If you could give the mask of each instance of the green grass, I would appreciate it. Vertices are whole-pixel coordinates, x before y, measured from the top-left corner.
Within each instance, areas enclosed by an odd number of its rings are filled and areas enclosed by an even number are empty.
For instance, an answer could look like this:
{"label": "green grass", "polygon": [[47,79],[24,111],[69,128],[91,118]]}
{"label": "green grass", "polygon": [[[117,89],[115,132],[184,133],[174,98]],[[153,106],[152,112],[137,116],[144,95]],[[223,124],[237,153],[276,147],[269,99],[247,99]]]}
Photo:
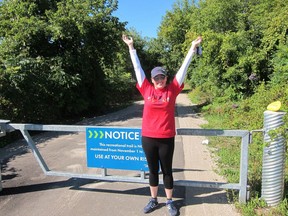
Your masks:
{"label": "green grass", "polygon": [[[208,122],[203,128],[224,129],[238,129],[251,131],[257,129],[263,129],[264,112],[268,104],[276,100],[282,101],[282,110],[288,110],[288,97],[287,92],[282,93],[281,87],[272,91],[261,86],[258,91],[250,98],[244,99],[241,101],[227,101],[220,99],[214,101],[208,105],[202,106],[201,113]],[[245,204],[238,203],[238,196],[237,192],[229,191],[230,198],[242,215],[247,216],[253,215],[274,216],[288,216],[288,192],[284,190],[284,197],[282,202],[275,207],[268,207],[265,202],[261,198],[262,160],[263,148],[265,144],[263,141],[263,134],[256,131],[253,135],[253,142],[249,145],[248,180],[250,187],[250,200]],[[237,138],[223,137],[211,137],[209,145],[212,153],[217,160],[218,170],[219,174],[225,177],[231,183],[239,182],[240,148],[241,141]],[[202,98],[203,93],[199,94],[199,90],[193,90],[188,95],[193,103],[202,102],[208,98]],[[285,188],[288,188],[288,157],[286,157],[285,184]],[[284,127],[288,129],[287,113],[284,119],[285,124]],[[287,137],[287,132],[285,136]]]}

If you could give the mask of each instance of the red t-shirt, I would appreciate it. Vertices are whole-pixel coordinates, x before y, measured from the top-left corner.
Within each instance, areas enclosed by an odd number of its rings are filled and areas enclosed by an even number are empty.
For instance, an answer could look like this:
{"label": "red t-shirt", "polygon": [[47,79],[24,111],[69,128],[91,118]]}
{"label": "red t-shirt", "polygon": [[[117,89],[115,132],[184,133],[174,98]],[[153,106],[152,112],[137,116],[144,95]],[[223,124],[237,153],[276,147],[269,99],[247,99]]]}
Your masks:
{"label": "red t-shirt", "polygon": [[184,84],[183,83],[180,87],[175,77],[172,82],[168,84],[165,88],[161,89],[155,89],[153,85],[145,78],[143,83],[141,87],[137,83],[137,87],[144,99],[144,105],[142,125],[142,136],[150,137],[155,138],[170,138],[176,136],[175,123],[175,108],[176,98],[183,88]]}

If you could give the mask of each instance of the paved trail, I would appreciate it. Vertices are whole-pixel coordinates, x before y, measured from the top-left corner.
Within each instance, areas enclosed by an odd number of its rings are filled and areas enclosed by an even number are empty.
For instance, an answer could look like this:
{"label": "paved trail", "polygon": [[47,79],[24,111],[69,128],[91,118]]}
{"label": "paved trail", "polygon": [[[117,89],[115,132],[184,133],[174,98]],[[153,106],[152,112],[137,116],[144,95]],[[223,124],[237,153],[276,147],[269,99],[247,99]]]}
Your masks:
{"label": "paved trail", "polygon": [[[116,215],[134,216],[143,215],[142,210],[149,198],[149,190],[148,185],[143,184],[112,182],[104,182],[81,179],[69,179],[62,177],[45,176],[23,140],[12,144],[0,150],[0,160],[2,164],[2,182],[3,190],[0,194],[0,215],[11,216],[86,216],[93,215],[97,216]],[[35,137],[35,141],[40,152],[51,170],[93,174],[102,172],[98,169],[87,169],[86,164],[85,133],[62,133],[48,132]],[[203,137],[177,136],[174,160],[174,179],[181,179],[220,182],[226,181],[213,172],[214,166],[207,146],[202,144]],[[225,191],[203,188],[175,187],[175,202],[180,214],[186,216],[239,216],[232,204],[227,203]],[[142,100],[123,110],[103,116],[84,120],[79,124],[90,125],[96,125],[132,127],[140,127],[143,105]],[[177,104],[177,128],[199,128],[205,121],[192,111],[192,105],[185,93],[178,95]],[[163,186],[160,186],[159,200],[161,204],[159,209],[149,214],[153,216],[168,215],[165,205],[165,195],[163,191]],[[107,174],[136,175],[132,172],[111,170]]]}

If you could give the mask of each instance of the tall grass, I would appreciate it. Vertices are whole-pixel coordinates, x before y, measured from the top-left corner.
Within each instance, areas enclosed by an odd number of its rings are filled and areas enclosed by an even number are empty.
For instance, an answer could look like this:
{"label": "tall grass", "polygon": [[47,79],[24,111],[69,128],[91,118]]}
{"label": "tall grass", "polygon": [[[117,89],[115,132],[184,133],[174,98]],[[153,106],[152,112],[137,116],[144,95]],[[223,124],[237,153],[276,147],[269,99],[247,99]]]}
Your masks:
{"label": "tall grass", "polygon": [[[288,92],[282,89],[287,87],[281,85],[271,88],[269,88],[263,84],[264,85],[259,86],[257,91],[252,97],[238,101],[224,102],[220,99],[214,101],[208,105],[202,107],[201,111],[208,123],[202,127],[217,129],[241,129],[250,131],[263,128],[264,111],[266,110],[268,104],[279,99],[282,103],[282,107],[281,110],[288,110]],[[261,198],[262,157],[264,144],[263,139],[263,133],[257,133],[252,133],[252,142],[249,146],[249,161],[248,184],[251,186],[250,191],[250,195],[251,199],[245,204],[238,203],[236,195],[234,198],[234,202],[243,215],[279,215],[288,216],[288,206],[287,202],[288,198],[288,194],[286,190],[283,201],[276,207],[272,208],[267,207],[265,203]],[[226,177],[229,182],[239,182],[240,150],[240,141],[235,138],[216,138],[211,137],[210,139],[211,152],[217,157],[217,161],[220,174]],[[197,91],[198,90],[189,92],[189,95],[193,103],[203,102]],[[287,189],[288,183],[288,157],[286,157],[285,184]],[[287,113],[284,120],[285,124],[284,127],[288,128]]]}

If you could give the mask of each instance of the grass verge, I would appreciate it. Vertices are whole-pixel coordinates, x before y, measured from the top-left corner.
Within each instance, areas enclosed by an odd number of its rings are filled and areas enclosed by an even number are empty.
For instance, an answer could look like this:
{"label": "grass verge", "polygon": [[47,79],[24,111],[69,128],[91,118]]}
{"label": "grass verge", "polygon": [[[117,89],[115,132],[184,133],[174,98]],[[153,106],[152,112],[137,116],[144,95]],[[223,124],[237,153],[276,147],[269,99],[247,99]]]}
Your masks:
{"label": "grass verge", "polygon": [[[263,113],[269,103],[275,100],[286,101],[283,104],[283,109],[288,110],[287,98],[287,94],[279,95],[279,91],[276,90],[271,93],[262,88],[261,91],[257,92],[250,98],[240,101],[224,102],[220,100],[215,100],[207,105],[202,106],[201,113],[208,122],[206,125],[203,125],[204,128],[223,129],[241,129],[250,131],[263,128]],[[276,207],[269,207],[261,197],[262,163],[263,148],[265,144],[263,140],[263,133],[253,133],[253,141],[249,146],[248,183],[250,186],[250,200],[245,204],[240,204],[238,201],[238,194],[230,191],[229,196],[241,214],[245,216],[259,215],[268,216],[288,216],[288,206],[287,202],[288,198],[287,188],[288,184],[288,158],[286,155],[286,164],[284,186],[285,190],[283,200]],[[211,137],[209,144],[212,154],[213,154],[219,169],[219,174],[223,176],[231,183],[239,182],[240,148],[240,141],[235,138],[225,138]],[[197,92],[191,91],[188,95],[193,103],[203,103],[203,101]],[[287,119],[284,119],[285,125],[284,125],[287,129]]]}

